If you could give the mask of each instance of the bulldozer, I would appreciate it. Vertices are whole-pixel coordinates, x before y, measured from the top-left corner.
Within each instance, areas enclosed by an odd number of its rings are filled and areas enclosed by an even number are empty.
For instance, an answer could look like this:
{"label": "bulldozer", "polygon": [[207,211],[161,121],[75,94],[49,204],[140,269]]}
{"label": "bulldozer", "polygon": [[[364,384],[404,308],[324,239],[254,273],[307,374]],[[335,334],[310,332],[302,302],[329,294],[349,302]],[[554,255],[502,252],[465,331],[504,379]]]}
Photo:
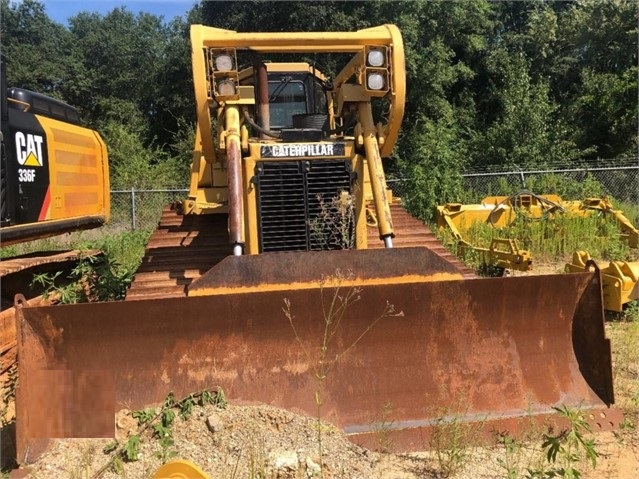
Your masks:
{"label": "bulldozer", "polygon": [[[595,430],[616,428],[621,416],[614,406],[610,342],[605,336],[600,274],[596,267],[580,273],[512,278],[479,278],[445,250],[425,224],[410,215],[387,187],[382,159],[390,155],[400,133],[407,98],[403,40],[397,26],[386,25],[350,32],[309,32],[245,33],[192,24],[191,45],[197,123],[188,197],[164,210],[124,302],[29,307],[16,298],[20,381],[16,394],[18,463],[34,461],[56,437],[113,437],[113,411],[125,407],[132,410],[161,402],[170,391],[178,398],[199,390],[221,388],[230,402],[268,404],[312,415],[318,414],[343,429],[354,442],[374,447],[379,426],[374,418],[390,406],[385,427],[395,450],[418,450],[427,447],[426,439],[437,419],[458,419],[462,425],[480,423],[488,430],[516,431],[521,423],[555,421],[558,406],[581,408]],[[336,70],[320,71],[321,59]]]}

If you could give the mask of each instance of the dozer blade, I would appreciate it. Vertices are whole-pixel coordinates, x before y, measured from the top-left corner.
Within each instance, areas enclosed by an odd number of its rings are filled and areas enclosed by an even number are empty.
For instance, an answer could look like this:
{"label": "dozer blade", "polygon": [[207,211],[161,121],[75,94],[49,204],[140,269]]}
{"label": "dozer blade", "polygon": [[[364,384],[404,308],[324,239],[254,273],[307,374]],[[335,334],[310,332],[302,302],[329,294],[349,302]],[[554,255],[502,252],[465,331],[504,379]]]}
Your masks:
{"label": "dozer blade", "polygon": [[[51,437],[112,434],[114,409],[135,409],[162,402],[171,390],[177,398],[205,389],[222,388],[231,402],[259,402],[317,415],[316,392],[320,391],[322,418],[343,428],[357,442],[374,447],[379,416],[386,410],[385,427],[395,450],[424,449],[431,426],[443,415],[450,414],[464,423],[478,422],[496,431],[516,431],[519,418],[545,422],[560,405],[583,409],[595,430],[617,427],[620,414],[609,407],[613,402],[610,343],[605,337],[599,272],[506,278],[464,279],[440,269],[418,271],[432,253],[414,250],[410,276],[385,276],[384,269],[393,272],[395,265],[373,261],[381,256],[399,261],[403,252],[337,252],[268,254],[260,257],[276,269],[255,280],[256,290],[222,291],[210,276],[202,286],[213,294],[202,296],[77,305],[18,308],[20,382],[17,392],[17,426],[18,462],[35,460]],[[337,264],[351,265],[362,259],[370,260],[362,276],[345,276],[348,282],[316,282],[309,288],[312,267],[330,271]],[[345,298],[353,288],[357,288],[338,325],[326,325],[331,302]],[[220,272],[247,275],[240,280],[247,285],[250,258],[230,258]],[[274,284],[290,282],[291,288],[268,290],[263,281],[270,279]],[[329,365],[321,388],[316,374],[320,365]],[[404,315],[384,315],[389,303]],[[297,270],[300,279],[295,287],[290,276]],[[226,276],[220,284],[234,285],[234,278]],[[286,315],[285,299],[290,306]]]}

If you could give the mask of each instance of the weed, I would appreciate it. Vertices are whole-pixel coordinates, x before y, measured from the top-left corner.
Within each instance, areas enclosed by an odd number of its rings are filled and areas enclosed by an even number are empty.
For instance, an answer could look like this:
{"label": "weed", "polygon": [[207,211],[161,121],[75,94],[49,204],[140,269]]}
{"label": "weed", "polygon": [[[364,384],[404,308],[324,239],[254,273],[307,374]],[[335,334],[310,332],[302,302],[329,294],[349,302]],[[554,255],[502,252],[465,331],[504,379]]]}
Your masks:
{"label": "weed", "polygon": [[639,322],[639,300],[634,300],[627,303],[622,313],[622,319],[626,321],[633,322]]}
{"label": "weed", "polygon": [[64,304],[120,300],[124,298],[126,290],[132,279],[132,274],[128,271],[123,271],[115,261],[110,259],[105,255],[83,257],[67,278],[65,278],[65,285],[60,285],[60,272],[54,273],[44,273],[35,275],[31,286],[39,285],[44,288],[43,299],[52,299]]}
{"label": "weed", "polygon": [[206,390],[199,393],[193,393],[180,400],[176,401],[172,392],[168,394],[159,410],[153,409],[144,409],[132,412],[131,416],[138,420],[138,431],[134,434],[129,436],[125,444],[121,446],[116,440],[108,444],[103,449],[103,453],[112,455],[109,461],[93,475],[91,479],[96,479],[109,469],[117,474],[122,474],[124,469],[124,462],[133,462],[139,460],[140,448],[143,434],[150,429],[154,432],[150,435],[159,441],[160,449],[155,455],[164,463],[177,455],[177,451],[173,450],[174,442],[171,426],[173,425],[176,416],[175,409],[179,410],[179,415],[185,420],[191,415],[193,406],[211,404],[222,408],[226,407],[227,403],[222,391],[215,393]]}
{"label": "weed", "polygon": [[462,424],[458,418],[445,418],[441,417],[436,419],[433,425],[432,434],[429,441],[429,446],[434,452],[438,467],[441,477],[447,478],[457,473],[463,469],[470,454],[470,444],[467,440],[466,433]]}
{"label": "weed", "polygon": [[152,231],[151,229],[144,229],[114,233],[104,229],[70,233],[63,237],[48,238],[0,248],[0,258],[4,259],[34,252],[67,250],[74,249],[84,250],[93,249],[101,250],[110,258],[121,266],[122,270],[135,271],[139,265],[144,254],[145,248]]}
{"label": "weed", "polygon": [[440,408],[436,408],[432,415],[435,419],[431,428],[431,434],[429,440],[429,447],[434,453],[440,476],[446,478],[459,473],[466,465],[471,455],[473,447],[478,444],[481,431],[485,421],[479,420],[469,423],[463,420],[464,413],[466,409],[464,398],[458,398],[456,404]]}
{"label": "weed", "polygon": [[172,435],[167,434],[159,440],[159,442],[161,449],[155,453],[156,457],[161,460],[164,465],[167,462],[178,455],[178,452],[172,448],[174,445],[174,441]]}
{"label": "weed", "polygon": [[140,438],[137,434],[129,437],[123,448],[123,452],[122,456],[126,462],[133,462],[139,460],[140,448]]}
{"label": "weed", "polygon": [[324,386],[330,372],[340,361],[347,354],[357,346],[360,342],[375,326],[378,322],[385,318],[403,316],[403,311],[396,312],[394,306],[388,302],[380,315],[369,323],[352,343],[335,353],[333,357],[329,357],[329,349],[338,332],[347,311],[352,305],[361,299],[360,295],[361,289],[356,287],[343,288],[342,284],[353,277],[352,273],[343,273],[338,269],[333,277],[323,278],[320,284],[320,301],[324,323],[323,333],[320,342],[318,355],[314,355],[301,338],[295,325],[295,317],[292,311],[291,302],[285,297],[283,311],[291,327],[296,339],[308,361],[312,366],[312,372],[317,384],[317,388],[315,392],[315,401],[317,413],[317,428],[318,450],[319,458],[323,459],[322,432],[322,402]]}
{"label": "weed", "polygon": [[548,467],[536,470],[528,470],[529,478],[544,479],[558,477],[576,479],[581,478],[581,471],[577,468],[584,459],[590,462],[594,469],[597,464],[597,459],[599,455],[595,449],[594,439],[585,437],[591,433],[591,428],[580,411],[563,406],[552,408],[562,417],[568,421],[568,428],[561,431],[557,434],[545,434],[542,448],[545,452],[546,462]]}
{"label": "weed", "polygon": [[79,466],[71,472],[70,479],[89,479],[90,469],[95,458],[96,449],[95,445],[89,445],[82,453],[82,457]]}
{"label": "weed", "polygon": [[267,460],[267,455],[263,447],[263,441],[260,440],[259,435],[253,433],[251,443],[247,455],[248,466],[247,466],[249,479],[262,479],[267,477],[267,470],[266,466]]}
{"label": "weed", "polygon": [[309,221],[309,227],[311,235],[311,241],[314,247],[322,250],[345,249],[352,249],[355,245],[355,196],[343,191],[340,195],[333,197],[327,202],[321,194],[317,196],[318,207],[319,209],[317,216]]}
{"label": "weed", "polygon": [[392,404],[389,402],[384,405],[381,411],[379,417],[372,426],[376,436],[378,447],[380,452],[385,453],[392,451],[393,447],[393,441],[391,435],[392,427],[393,423],[391,419],[393,409]]}
{"label": "weed", "polygon": [[[496,228],[487,221],[470,221],[458,227],[466,243],[479,248],[489,248],[492,240],[496,238],[516,239],[522,249],[529,250],[537,262],[565,261],[574,251],[585,250],[590,252],[593,258],[605,260],[633,261],[636,256],[636,251],[629,247],[627,240],[621,233],[620,225],[614,215],[606,211],[590,211],[586,214],[566,212],[562,214],[548,210],[539,218],[532,218],[524,208],[515,208],[513,221],[506,227]],[[460,257],[471,267],[477,268],[483,264],[484,259],[480,253],[469,248],[457,248],[458,239],[453,238],[450,232],[444,231],[441,235],[445,244],[450,244],[449,249]]]}
{"label": "weed", "polygon": [[502,457],[497,457],[496,462],[503,470],[507,479],[516,479],[520,476],[519,457],[519,453],[523,445],[511,436],[507,434],[498,434],[498,444],[503,447],[504,453]]}
{"label": "weed", "polygon": [[[498,477],[506,479],[516,479],[524,477],[526,470],[536,470],[540,469],[532,464],[541,462],[536,458],[538,450],[524,440],[516,438],[505,432],[495,432],[495,439],[497,450],[493,450],[494,460],[499,471]],[[532,438],[536,432],[536,426],[526,431],[525,437]]]}

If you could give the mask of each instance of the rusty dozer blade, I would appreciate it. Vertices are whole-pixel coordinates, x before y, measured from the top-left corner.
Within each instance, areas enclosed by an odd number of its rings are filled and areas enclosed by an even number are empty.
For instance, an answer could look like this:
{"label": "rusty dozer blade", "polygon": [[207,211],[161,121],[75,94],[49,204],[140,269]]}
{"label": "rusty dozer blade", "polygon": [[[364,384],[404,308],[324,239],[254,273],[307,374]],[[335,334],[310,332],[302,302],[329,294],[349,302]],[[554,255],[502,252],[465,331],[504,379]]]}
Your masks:
{"label": "rusty dozer blade", "polygon": [[[393,272],[393,263],[374,262],[377,253],[399,262],[405,251],[289,253],[230,259],[220,271],[250,278],[250,260],[266,261],[274,269],[255,280],[256,290],[239,294],[230,289],[223,291],[206,281],[214,294],[191,297],[45,307],[18,308],[20,382],[17,392],[17,424],[18,462],[33,461],[56,434],[113,433],[113,415],[108,424],[103,423],[108,407],[136,409],[161,402],[171,390],[177,398],[205,389],[222,388],[232,403],[258,402],[317,415],[316,392],[321,391],[321,418],[342,427],[356,442],[375,447],[379,415],[386,410],[385,429],[395,450],[424,450],[431,425],[444,414],[454,414],[460,422],[479,422],[497,431],[515,431],[519,419],[545,421],[560,405],[582,409],[595,430],[616,427],[620,414],[610,407],[613,399],[610,343],[605,337],[599,272],[506,278],[462,279],[439,269],[419,271],[419,259],[430,262],[432,253],[414,250],[411,279],[385,276],[384,270]],[[370,260],[362,277],[352,276],[349,284],[324,282],[308,288],[315,267],[329,271],[338,264],[351,265],[360,260]],[[338,326],[328,307],[344,298],[356,288]],[[316,374],[319,364],[330,365],[320,389]],[[288,290],[267,290],[264,279],[276,283],[292,285]],[[66,379],[67,394],[52,395],[60,378]],[[389,304],[404,315],[385,315]],[[234,277],[225,277],[220,284],[233,284]],[[301,279],[294,287],[290,275]],[[326,355],[320,353],[327,337]]]}

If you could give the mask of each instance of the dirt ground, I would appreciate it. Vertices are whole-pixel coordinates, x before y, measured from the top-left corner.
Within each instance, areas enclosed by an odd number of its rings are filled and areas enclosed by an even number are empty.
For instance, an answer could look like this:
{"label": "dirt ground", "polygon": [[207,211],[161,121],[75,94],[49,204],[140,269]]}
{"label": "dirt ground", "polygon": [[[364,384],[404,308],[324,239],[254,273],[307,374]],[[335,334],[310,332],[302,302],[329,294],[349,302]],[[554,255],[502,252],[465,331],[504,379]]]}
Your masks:
{"label": "dirt ground", "polygon": [[[538,443],[521,444],[515,449],[500,447],[473,447],[461,444],[451,451],[434,451],[406,454],[395,454],[374,452],[352,444],[341,431],[327,424],[322,424],[321,441],[321,462],[317,419],[266,406],[229,406],[224,409],[209,405],[205,407],[196,407],[188,420],[177,419],[173,427],[174,444],[164,449],[159,440],[144,433],[136,462],[123,462],[121,470],[112,467],[99,476],[108,479],[120,477],[133,478],[148,478],[169,457],[191,460],[212,478],[296,478],[407,479],[447,477],[456,478],[490,478],[529,477],[527,469],[551,470]],[[110,439],[77,440],[59,440],[31,469],[30,478],[89,478],[108,464],[110,457],[102,451]],[[639,477],[639,446],[635,431],[597,434],[595,447],[599,455],[596,469],[583,459],[576,466],[583,478],[634,479]],[[122,444],[138,425],[128,411],[118,413],[118,435]]]}

